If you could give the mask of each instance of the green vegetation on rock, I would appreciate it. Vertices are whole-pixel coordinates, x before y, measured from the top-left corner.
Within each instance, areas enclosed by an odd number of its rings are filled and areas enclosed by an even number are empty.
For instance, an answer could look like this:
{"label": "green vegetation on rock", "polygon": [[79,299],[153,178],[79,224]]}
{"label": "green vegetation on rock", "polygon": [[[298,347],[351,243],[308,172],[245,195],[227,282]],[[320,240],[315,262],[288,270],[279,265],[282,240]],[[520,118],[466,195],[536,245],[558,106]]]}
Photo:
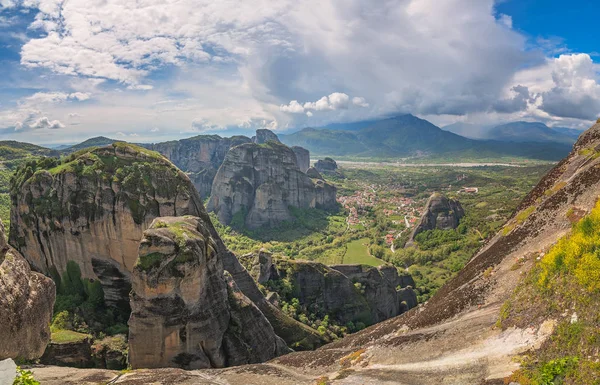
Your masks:
{"label": "green vegetation on rock", "polygon": [[524,356],[521,369],[514,374],[510,379],[523,385],[554,384],[593,385],[600,384],[600,364],[597,360],[597,353],[600,346],[600,321],[597,310],[600,306],[600,258],[598,252],[600,248],[600,202],[591,213],[573,225],[572,233],[560,239],[532,269],[526,278],[515,291],[511,299],[504,304],[499,324],[504,328],[512,326],[523,327],[552,318],[558,320],[558,324],[548,342],[543,345],[540,350]]}

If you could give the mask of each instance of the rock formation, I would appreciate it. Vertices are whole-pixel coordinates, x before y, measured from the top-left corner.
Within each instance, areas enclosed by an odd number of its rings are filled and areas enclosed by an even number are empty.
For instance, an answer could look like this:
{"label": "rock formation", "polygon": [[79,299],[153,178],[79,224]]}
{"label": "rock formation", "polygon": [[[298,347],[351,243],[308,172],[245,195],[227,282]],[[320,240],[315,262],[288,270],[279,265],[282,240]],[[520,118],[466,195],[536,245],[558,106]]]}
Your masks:
{"label": "rock formation", "polygon": [[419,223],[412,232],[408,242],[407,241],[407,246],[413,245],[416,236],[422,232],[435,229],[444,230],[448,230],[457,228],[461,219],[465,214],[460,202],[448,198],[438,193],[434,193],[429,199],[426,205],[425,211]]}
{"label": "rock formation", "polygon": [[256,131],[256,135],[252,137],[252,142],[258,144],[264,144],[270,141],[274,141],[275,142],[280,143],[280,141],[276,134],[271,131],[267,129],[259,129],[257,130]]}
{"label": "rock formation", "polygon": [[232,275],[239,288],[267,317],[277,332],[288,344],[310,349],[320,346],[325,342],[316,331],[288,317],[266,300],[248,273],[240,264],[235,255],[226,248],[214,228],[198,194],[187,176],[159,153],[124,143],[115,143],[107,147],[78,152],[63,160],[51,159],[30,162],[16,173],[11,190],[12,203],[10,240],[38,270],[47,273],[64,273],[68,260],[73,260],[80,266],[82,278],[99,279],[103,286],[106,302],[125,311],[129,311],[130,276],[137,259],[139,243],[143,232],[157,216],[197,215],[208,226],[222,256],[224,268]]}
{"label": "rock formation", "polygon": [[[258,254],[251,254],[241,257],[242,261],[253,274],[254,278],[264,285],[269,281],[276,281],[283,278],[289,279],[293,287],[292,297],[298,298],[301,305],[326,315],[330,315],[338,322],[344,324],[348,322],[361,322],[368,325],[379,322],[398,315],[418,305],[416,295],[413,290],[414,282],[410,275],[399,276],[397,269],[389,264],[376,267],[361,265],[343,265],[327,266],[318,262],[294,260],[274,256],[262,249]],[[279,301],[276,297],[273,301]]]}
{"label": "rock formation", "polygon": [[208,207],[208,211],[214,211],[222,223],[242,225],[252,228],[263,226],[272,226],[283,221],[289,221],[294,219],[289,209],[290,206],[304,209],[314,208],[331,209],[336,207],[336,187],[321,180],[313,180],[298,169],[295,155],[289,147],[277,142],[270,141],[264,144],[244,144],[231,149],[216,175]]}
{"label": "rock formation", "polygon": [[307,171],[310,167],[310,154],[309,150],[299,146],[291,146],[292,150],[296,156],[297,163],[298,167],[302,172],[306,173]]}
{"label": "rock formation", "polygon": [[42,355],[50,339],[50,325],[55,298],[55,285],[52,280],[38,273],[32,272],[29,265],[23,256],[16,250],[6,243],[4,231],[4,227],[0,220],[0,361],[8,358],[37,359]]}
{"label": "rock formation", "polygon": [[64,273],[68,260],[73,260],[80,266],[83,278],[100,279],[105,293],[106,302],[124,308],[128,308],[129,277],[135,263],[139,241],[143,232],[156,216],[198,214],[202,209],[202,203],[188,177],[165,158],[157,153],[124,143],[115,143],[109,146],[71,155],[60,163],[54,159],[47,159],[34,163],[18,172],[11,194],[12,203],[10,241],[38,271],[48,274],[55,272]]}
{"label": "rock formation", "polygon": [[139,248],[139,257],[134,268],[131,297],[132,314],[130,319],[129,362],[134,368],[149,367],[179,367],[191,369],[231,366],[265,361],[287,352],[287,346],[275,333],[271,325],[260,310],[238,288],[230,274],[224,273],[222,257],[208,227],[197,217],[166,217],[156,219],[144,235]]}
{"label": "rock formation", "polygon": [[315,163],[315,169],[321,173],[335,173],[337,170],[337,164],[334,159],[328,157],[323,158],[325,159],[319,160]]}
{"label": "rock formation", "polygon": [[91,336],[89,336],[77,341],[63,342],[51,342],[47,347],[43,355],[40,359],[40,363],[47,365],[51,365],[75,367],[84,368],[89,367],[93,367],[94,363],[92,359],[92,340]]}
{"label": "rock formation", "polygon": [[373,267],[365,265],[335,265],[330,268],[338,271],[347,277],[353,282],[357,282],[361,284],[361,290],[369,305],[373,322],[380,322],[403,313],[412,308],[418,306],[417,297],[413,289],[415,285],[413,278],[409,275],[399,275],[396,267],[389,265],[384,265],[377,267]]}
{"label": "rock formation", "polygon": [[228,138],[223,138],[217,135],[200,135],[191,138],[154,144],[147,147],[160,153],[169,159],[179,168],[188,174],[190,179],[203,199],[209,196],[216,173],[223,161],[229,149],[238,145],[251,142],[250,138],[243,136],[235,136]]}
{"label": "rock formation", "polygon": [[315,179],[323,179],[322,175],[317,171],[315,167],[309,167],[306,172],[306,173],[310,178]]}

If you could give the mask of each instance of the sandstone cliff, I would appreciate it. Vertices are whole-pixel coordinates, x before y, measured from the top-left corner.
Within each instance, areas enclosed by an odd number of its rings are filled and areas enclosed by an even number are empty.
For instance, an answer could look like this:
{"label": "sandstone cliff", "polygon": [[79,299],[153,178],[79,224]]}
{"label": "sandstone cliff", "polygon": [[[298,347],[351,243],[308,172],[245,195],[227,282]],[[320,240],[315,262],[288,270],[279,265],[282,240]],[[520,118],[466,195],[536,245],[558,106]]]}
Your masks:
{"label": "sandstone cliff", "polygon": [[294,152],[288,147],[278,142],[270,141],[264,144],[244,144],[231,149],[227,155],[215,178],[210,199],[207,207],[209,211],[214,211],[222,223],[229,224],[235,219],[236,224],[254,228],[262,226],[273,226],[280,222],[293,220],[289,206],[305,209],[314,208],[330,209],[336,207],[336,187],[321,180],[313,180],[298,169]]}
{"label": "sandstone cliff", "polygon": [[69,260],[75,261],[80,267],[83,278],[99,279],[103,286],[106,302],[125,311],[129,310],[130,275],[137,259],[139,242],[143,232],[156,217],[192,215],[200,217],[209,228],[223,258],[224,268],[230,273],[241,290],[267,317],[279,335],[290,345],[301,343],[302,347],[310,349],[320,346],[324,341],[315,331],[295,321],[267,302],[248,273],[240,264],[235,255],[226,248],[212,225],[199,197],[188,177],[160,154],[130,144],[115,143],[107,147],[77,152],[62,161],[50,158],[30,162],[16,173],[11,188],[12,203],[10,240],[37,270],[47,273],[63,273]]}
{"label": "sandstone cliff", "polygon": [[0,360],[8,358],[37,359],[42,355],[50,339],[50,325],[55,297],[55,286],[52,280],[38,273],[32,272],[27,262],[20,253],[8,245],[5,239],[4,228],[0,220]]}
{"label": "sandstone cliff", "polygon": [[269,141],[273,141],[279,143],[280,143],[280,141],[276,134],[271,131],[267,129],[257,129],[256,131],[256,135],[252,137],[252,142],[258,144],[264,144],[268,142]]}
{"label": "sandstone cliff", "polygon": [[407,241],[407,246],[413,245],[416,236],[425,231],[437,229],[442,230],[448,230],[457,228],[461,219],[463,218],[465,214],[460,202],[448,198],[438,193],[434,193],[429,199],[426,205],[425,211],[419,223],[412,232],[408,242]]}
{"label": "sandstone cliff", "polygon": [[287,346],[275,333],[272,327],[261,311],[241,292],[229,274],[225,275],[219,249],[206,224],[196,217],[166,217],[156,219],[144,235],[139,247],[139,257],[134,269],[131,297],[132,312],[130,320],[129,361],[134,368],[175,366],[190,369],[221,367],[262,362],[287,352]]}
{"label": "sandstone cliff", "polygon": [[17,172],[11,191],[12,204],[10,241],[28,260],[36,269],[47,274],[55,272],[64,273],[68,260],[73,260],[80,266],[83,278],[101,279],[107,303],[128,309],[129,275],[136,261],[138,244],[144,230],[156,216],[197,214],[204,208],[188,177],[166,159],[157,153],[124,143],[116,143],[110,146],[76,153],[60,162],[55,159],[45,159],[31,164]]}
{"label": "sandstone cliff", "polygon": [[179,168],[188,174],[190,179],[203,199],[209,196],[214,178],[218,169],[222,163],[229,149],[238,145],[245,143],[251,143],[250,139],[244,136],[235,136],[228,138],[223,138],[217,135],[200,135],[191,138],[154,144],[147,147],[162,154],[170,160]]}
{"label": "sandstone cliff", "polygon": [[367,325],[379,322],[403,313],[417,305],[416,293],[413,291],[414,281],[409,275],[399,276],[397,269],[389,264],[376,267],[361,265],[343,265],[327,266],[318,262],[295,260],[279,257],[273,257],[268,251],[262,250],[257,254],[249,254],[241,258],[255,279],[262,284],[271,287],[269,281],[277,282],[282,279],[288,279],[293,289],[291,293],[277,293],[289,302],[293,296],[308,310],[321,316],[329,315],[340,324],[361,322]]}
{"label": "sandstone cliff", "polygon": [[307,171],[310,167],[310,154],[309,150],[299,146],[291,146],[292,150],[296,156],[298,168],[303,172],[306,173]]}

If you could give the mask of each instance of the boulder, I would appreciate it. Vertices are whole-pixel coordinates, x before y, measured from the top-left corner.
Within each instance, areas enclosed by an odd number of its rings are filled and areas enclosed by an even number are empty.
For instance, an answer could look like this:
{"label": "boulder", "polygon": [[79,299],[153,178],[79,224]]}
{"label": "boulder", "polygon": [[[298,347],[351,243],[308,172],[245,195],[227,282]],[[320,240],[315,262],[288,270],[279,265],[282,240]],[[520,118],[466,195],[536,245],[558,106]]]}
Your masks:
{"label": "boulder", "polygon": [[56,342],[51,342],[47,347],[43,355],[40,359],[40,363],[47,365],[65,366],[83,368],[93,367],[94,363],[92,359],[92,340],[91,335],[80,340],[76,341],[60,343]]}
{"label": "boulder", "polygon": [[278,337],[270,323],[252,301],[243,294],[230,274],[225,272],[219,247],[205,223],[198,218],[189,216],[184,218],[168,217],[156,219],[144,235],[139,247],[139,255],[134,269],[131,297],[132,314],[129,323],[129,361],[133,368],[178,367],[187,369],[214,368],[262,362],[288,352],[285,342]]}
{"label": "boulder", "polygon": [[310,167],[310,154],[309,150],[299,146],[291,146],[292,150],[296,156],[297,164],[297,165],[300,170],[301,171],[306,173],[307,171]]}
{"label": "boulder", "polygon": [[231,149],[216,175],[207,209],[215,212],[221,223],[256,228],[263,226],[274,226],[281,222],[295,219],[290,211],[289,206],[304,209],[316,208],[329,209],[337,207],[335,186],[320,180],[311,179],[298,168],[294,152],[288,147],[278,142],[270,141],[264,144],[244,144]]}
{"label": "boulder", "polygon": [[33,272],[24,257],[16,250],[7,244],[4,232],[4,227],[0,220],[0,360],[11,358],[16,358],[33,360],[39,358],[43,353],[50,339],[50,324],[52,317],[55,298],[55,285],[53,281],[39,273]]}

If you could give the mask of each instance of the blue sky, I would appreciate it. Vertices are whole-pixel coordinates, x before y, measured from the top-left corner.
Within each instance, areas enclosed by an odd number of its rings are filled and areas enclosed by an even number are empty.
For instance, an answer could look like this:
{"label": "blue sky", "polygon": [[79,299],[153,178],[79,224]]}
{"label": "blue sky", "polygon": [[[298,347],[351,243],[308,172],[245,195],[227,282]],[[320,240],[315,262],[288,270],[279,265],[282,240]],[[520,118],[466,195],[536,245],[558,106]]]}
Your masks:
{"label": "blue sky", "polygon": [[[541,38],[552,41],[560,48],[567,49],[573,52],[583,52],[592,53],[600,51],[598,44],[600,40],[600,32],[597,28],[599,5],[595,0],[571,0],[567,2],[559,0],[508,0],[497,4],[497,12],[511,15],[514,28],[528,35],[533,39]],[[597,54],[594,59],[598,60]]]}
{"label": "blue sky", "polygon": [[158,141],[208,133],[247,133],[264,127],[283,132],[299,128],[411,113],[443,125],[460,121],[481,124],[519,120],[541,121],[553,126],[587,128],[600,114],[600,85],[597,49],[598,33],[594,28],[600,6],[591,1],[574,0],[569,2],[521,0],[395,0],[382,2],[369,0],[175,0],[168,4],[161,0],[0,0],[0,138],[42,143],[72,143],[98,134],[131,141]]}

